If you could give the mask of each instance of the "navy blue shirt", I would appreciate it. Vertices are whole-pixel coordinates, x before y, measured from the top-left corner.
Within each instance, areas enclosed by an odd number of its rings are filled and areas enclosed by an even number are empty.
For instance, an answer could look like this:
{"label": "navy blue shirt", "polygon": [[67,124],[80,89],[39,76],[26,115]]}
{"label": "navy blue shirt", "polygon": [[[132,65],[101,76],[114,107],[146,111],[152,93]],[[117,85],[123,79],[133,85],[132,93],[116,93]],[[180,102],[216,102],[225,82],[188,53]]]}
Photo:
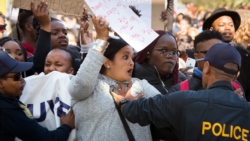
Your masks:
{"label": "navy blue shirt", "polygon": [[67,125],[65,125],[65,124],[53,131],[48,131],[48,129],[43,127],[39,125],[35,119],[33,119],[33,118],[29,111],[24,104],[19,101],[16,97],[12,97],[6,96],[0,93],[0,140],[3,141],[14,141],[15,137],[17,137],[22,140],[25,141],[65,141],[67,140],[72,129]]}
{"label": "navy blue shirt", "polygon": [[230,82],[224,81],[220,81],[214,83],[208,90],[192,91],[183,91],[177,92],[167,95],[158,95],[152,98],[147,99],[143,98],[132,102],[129,102],[123,106],[122,111],[123,115],[130,121],[133,123],[138,123],[143,126],[150,124],[153,124],[157,127],[161,128],[168,127],[172,128],[180,141],[189,141],[200,140],[204,141],[227,140],[250,140],[249,129],[250,131],[250,106],[244,98],[240,98],[235,92]]}

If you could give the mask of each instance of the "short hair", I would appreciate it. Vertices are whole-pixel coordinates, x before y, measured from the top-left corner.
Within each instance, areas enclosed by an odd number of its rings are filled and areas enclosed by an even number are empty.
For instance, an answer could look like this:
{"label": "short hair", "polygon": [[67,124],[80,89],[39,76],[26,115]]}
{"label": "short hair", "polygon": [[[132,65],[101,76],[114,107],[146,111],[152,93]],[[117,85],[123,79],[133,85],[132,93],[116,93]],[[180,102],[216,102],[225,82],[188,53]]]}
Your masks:
{"label": "short hair", "polygon": [[22,52],[24,56],[24,62],[28,61],[27,60],[27,55],[26,50],[23,46],[19,40],[11,38],[12,37],[4,37],[0,39],[0,46],[3,46],[5,43],[9,41],[13,41],[17,43],[21,49]]}
{"label": "short hair", "polygon": [[250,11],[248,10],[236,10],[236,12],[238,12],[241,18],[241,23],[238,29],[235,33],[234,37],[234,41],[238,43],[241,43],[245,41],[250,41]]}
{"label": "short hair", "polygon": [[197,50],[197,49],[196,47],[198,43],[207,41],[208,40],[213,39],[217,39],[222,41],[223,39],[222,40],[222,36],[218,31],[212,30],[206,30],[202,32],[195,37],[194,44],[194,49]]}
{"label": "short hair", "polygon": [[69,54],[70,58],[71,67],[74,68],[74,74],[75,75],[77,71],[78,70],[75,70],[76,69],[75,62],[75,58],[72,51],[68,49],[60,48],[53,48],[50,52],[54,50],[60,50],[64,51]]}
{"label": "short hair", "polygon": [[18,21],[18,25],[23,32],[25,32],[25,23],[26,23],[28,18],[32,16],[33,16],[33,15],[32,11],[28,10],[21,9],[19,10]]}

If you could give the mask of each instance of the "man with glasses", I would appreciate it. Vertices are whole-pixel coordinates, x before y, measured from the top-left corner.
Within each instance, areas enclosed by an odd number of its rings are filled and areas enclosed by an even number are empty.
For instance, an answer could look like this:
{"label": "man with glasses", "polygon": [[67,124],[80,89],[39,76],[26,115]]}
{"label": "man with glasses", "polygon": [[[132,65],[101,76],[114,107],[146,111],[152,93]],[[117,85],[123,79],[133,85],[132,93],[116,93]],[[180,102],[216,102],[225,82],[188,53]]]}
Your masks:
{"label": "man with glasses", "polygon": [[8,54],[6,52],[0,51],[0,139],[6,141],[14,140],[17,137],[22,140],[47,141],[47,140],[60,141],[66,141],[68,138],[71,131],[74,127],[74,115],[72,109],[67,116],[61,117],[62,126],[53,131],[49,131],[45,128],[39,125],[35,119],[33,118],[31,113],[28,109],[23,103],[19,101],[17,97],[22,96],[22,91],[25,85],[25,82],[20,73],[21,72],[29,70],[33,65],[33,63],[27,62],[19,62],[14,59]]}
{"label": "man with glasses", "polygon": [[[194,56],[196,60],[198,60],[205,57],[205,55],[210,48],[214,45],[218,43],[222,43],[222,35],[218,32],[214,30],[210,31],[211,30],[207,30],[205,31],[204,31],[198,35],[196,37],[194,41],[194,49],[195,51]],[[194,68],[194,71],[192,76],[188,79],[178,84],[177,84],[169,89],[170,92],[173,92],[181,90],[200,90],[204,89],[202,86],[202,72],[204,64],[204,61],[197,61],[197,68]],[[235,81],[231,83],[234,87],[235,91],[239,96],[243,97],[244,96],[243,89],[239,83],[240,82]]]}

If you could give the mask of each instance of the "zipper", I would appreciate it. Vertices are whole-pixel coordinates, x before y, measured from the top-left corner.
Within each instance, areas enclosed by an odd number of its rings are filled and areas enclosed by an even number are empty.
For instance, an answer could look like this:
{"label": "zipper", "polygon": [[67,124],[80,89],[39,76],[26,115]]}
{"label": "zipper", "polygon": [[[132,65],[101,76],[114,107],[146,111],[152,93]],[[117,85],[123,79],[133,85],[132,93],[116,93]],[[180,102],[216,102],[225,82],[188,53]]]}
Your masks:
{"label": "zipper", "polygon": [[168,93],[168,91],[166,87],[165,86],[165,85],[160,77],[158,70],[154,65],[154,69],[155,68],[158,75],[158,77],[161,83],[164,90]]}

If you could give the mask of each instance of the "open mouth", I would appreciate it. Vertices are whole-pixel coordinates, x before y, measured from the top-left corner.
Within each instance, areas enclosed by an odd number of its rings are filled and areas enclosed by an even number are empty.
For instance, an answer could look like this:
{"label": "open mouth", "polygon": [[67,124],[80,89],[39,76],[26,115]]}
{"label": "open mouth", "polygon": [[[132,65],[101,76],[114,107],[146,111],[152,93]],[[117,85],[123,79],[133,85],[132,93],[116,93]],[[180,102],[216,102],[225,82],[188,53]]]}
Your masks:
{"label": "open mouth", "polygon": [[68,45],[68,42],[64,40],[59,42],[61,45]]}
{"label": "open mouth", "polygon": [[133,71],[133,69],[129,69],[127,72],[131,75],[132,75]]}

